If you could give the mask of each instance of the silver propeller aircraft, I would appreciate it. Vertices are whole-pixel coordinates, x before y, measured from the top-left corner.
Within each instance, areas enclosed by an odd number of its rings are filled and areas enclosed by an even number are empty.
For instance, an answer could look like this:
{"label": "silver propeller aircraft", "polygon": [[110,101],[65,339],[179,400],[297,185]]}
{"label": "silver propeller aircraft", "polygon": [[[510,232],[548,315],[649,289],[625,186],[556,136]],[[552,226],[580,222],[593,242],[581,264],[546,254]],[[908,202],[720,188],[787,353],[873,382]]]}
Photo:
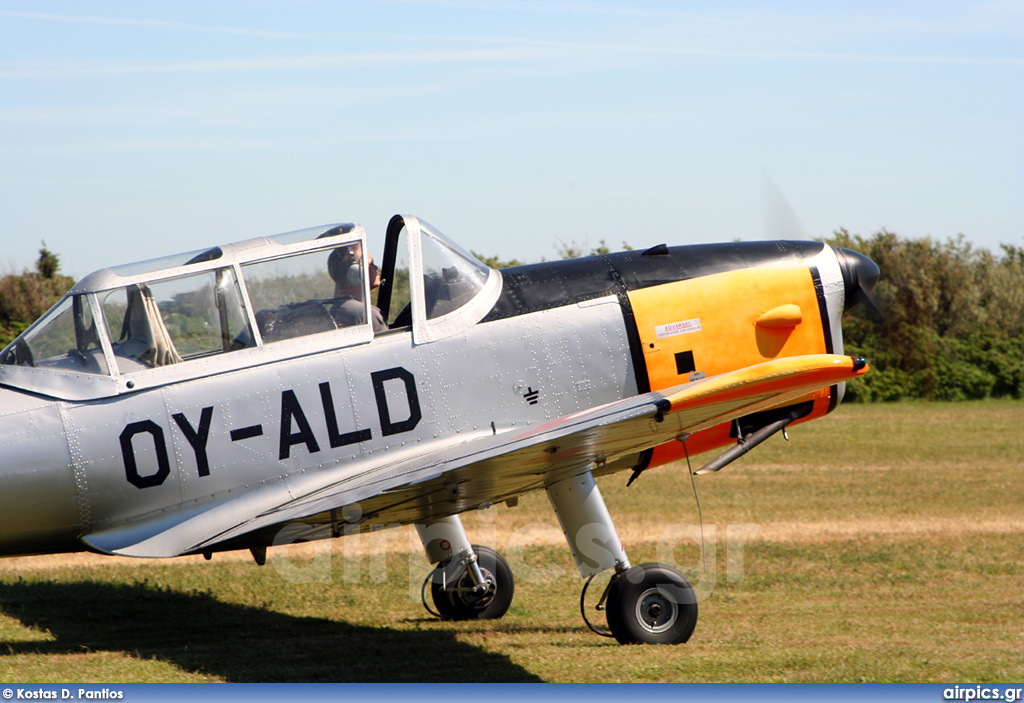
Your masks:
{"label": "silver propeller aircraft", "polygon": [[[688,640],[698,619],[695,593],[682,575],[661,563],[630,565],[594,478],[621,470],[633,473],[710,449],[729,447],[698,474],[716,470],[784,427],[826,415],[840,401],[846,381],[867,371],[865,361],[843,355],[840,321],[845,308],[867,297],[880,271],[860,254],[819,243],[786,241],[667,247],[492,270],[422,220],[396,215],[388,226],[381,272],[369,258],[365,230],[351,224],[316,227],[93,272],[0,354],[0,554],[18,555],[80,551],[139,557],[165,557],[249,548],[259,564],[283,528],[306,541],[399,524],[415,524],[431,564],[430,591],[437,614],[450,619],[499,618],[513,599],[513,578],[507,563],[492,548],[470,544],[459,514],[546,490],[583,578],[615,570],[602,599],[611,633],[621,643],[678,643]],[[383,278],[374,307],[370,293]]]}

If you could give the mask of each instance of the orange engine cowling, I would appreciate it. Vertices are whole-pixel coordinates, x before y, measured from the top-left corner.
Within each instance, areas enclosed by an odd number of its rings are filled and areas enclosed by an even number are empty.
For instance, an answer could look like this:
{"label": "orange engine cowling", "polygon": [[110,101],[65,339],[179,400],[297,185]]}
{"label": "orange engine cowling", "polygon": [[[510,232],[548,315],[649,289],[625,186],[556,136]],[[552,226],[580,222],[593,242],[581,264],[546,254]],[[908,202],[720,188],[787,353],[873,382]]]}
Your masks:
{"label": "orange engine cowling", "polygon": [[[690,382],[781,357],[833,352],[828,322],[824,300],[808,266],[798,259],[707,275],[628,292],[652,391]],[[678,441],[655,448],[649,466],[659,465],[736,442],[737,436],[730,422],[692,435],[685,448]],[[813,402],[811,411],[794,422],[802,422],[825,415],[835,403],[836,387],[821,390],[801,400]]]}

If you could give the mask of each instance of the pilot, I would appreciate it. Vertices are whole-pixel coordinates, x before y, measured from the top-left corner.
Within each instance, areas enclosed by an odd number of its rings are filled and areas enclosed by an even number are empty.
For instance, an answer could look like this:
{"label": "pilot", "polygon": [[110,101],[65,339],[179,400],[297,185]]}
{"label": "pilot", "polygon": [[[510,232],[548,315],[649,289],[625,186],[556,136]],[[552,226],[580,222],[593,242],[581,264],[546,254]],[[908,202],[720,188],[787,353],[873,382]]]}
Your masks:
{"label": "pilot", "polygon": [[[359,243],[353,245],[335,248],[329,256],[327,264],[328,272],[335,284],[335,301],[330,310],[331,315],[339,328],[365,322],[365,309],[363,303],[363,291],[361,269],[362,251]],[[385,331],[388,327],[378,307],[370,305],[372,326],[375,333]],[[369,260],[370,290],[377,288],[381,283],[379,270],[370,255]]]}

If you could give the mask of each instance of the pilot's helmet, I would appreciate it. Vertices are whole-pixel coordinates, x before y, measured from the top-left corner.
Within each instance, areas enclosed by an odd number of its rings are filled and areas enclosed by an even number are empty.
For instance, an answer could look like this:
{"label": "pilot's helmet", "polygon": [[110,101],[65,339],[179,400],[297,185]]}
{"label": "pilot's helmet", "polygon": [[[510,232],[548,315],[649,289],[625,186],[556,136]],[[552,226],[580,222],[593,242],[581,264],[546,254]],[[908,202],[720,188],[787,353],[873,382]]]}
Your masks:
{"label": "pilot's helmet", "polygon": [[336,247],[329,256],[327,263],[328,273],[335,282],[343,286],[359,286],[361,282],[360,262],[356,255],[359,245]]}

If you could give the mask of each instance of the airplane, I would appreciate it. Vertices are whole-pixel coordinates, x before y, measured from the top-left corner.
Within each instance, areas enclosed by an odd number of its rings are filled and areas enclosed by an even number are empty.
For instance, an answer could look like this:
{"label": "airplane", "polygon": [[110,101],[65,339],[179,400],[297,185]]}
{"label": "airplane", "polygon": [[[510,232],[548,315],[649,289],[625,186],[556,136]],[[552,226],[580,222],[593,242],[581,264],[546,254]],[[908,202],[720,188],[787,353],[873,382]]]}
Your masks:
{"label": "airplane", "polygon": [[424,606],[443,619],[500,619],[512,602],[515,581],[507,562],[489,546],[471,544],[459,514],[499,504],[514,507],[523,493],[546,491],[583,579],[612,573],[600,602],[611,635],[620,643],[678,644],[689,640],[699,615],[694,591],[683,575],[662,563],[630,564],[595,478],[630,471],[630,482],[647,469],[721,447],[725,452],[695,473],[711,473],[785,428],[824,416],[840,403],[846,382],[867,372],[866,361],[843,354],[841,320],[844,310],[869,298],[880,269],[860,253],[815,242],[783,241],[666,246],[493,270],[423,220],[397,214],[387,225],[382,266],[373,264],[362,225],[323,225],[97,271],[84,278],[0,354],[0,554],[8,556],[82,551],[156,559],[248,548],[259,565],[284,531],[294,543],[413,523],[433,568],[424,584]]}

